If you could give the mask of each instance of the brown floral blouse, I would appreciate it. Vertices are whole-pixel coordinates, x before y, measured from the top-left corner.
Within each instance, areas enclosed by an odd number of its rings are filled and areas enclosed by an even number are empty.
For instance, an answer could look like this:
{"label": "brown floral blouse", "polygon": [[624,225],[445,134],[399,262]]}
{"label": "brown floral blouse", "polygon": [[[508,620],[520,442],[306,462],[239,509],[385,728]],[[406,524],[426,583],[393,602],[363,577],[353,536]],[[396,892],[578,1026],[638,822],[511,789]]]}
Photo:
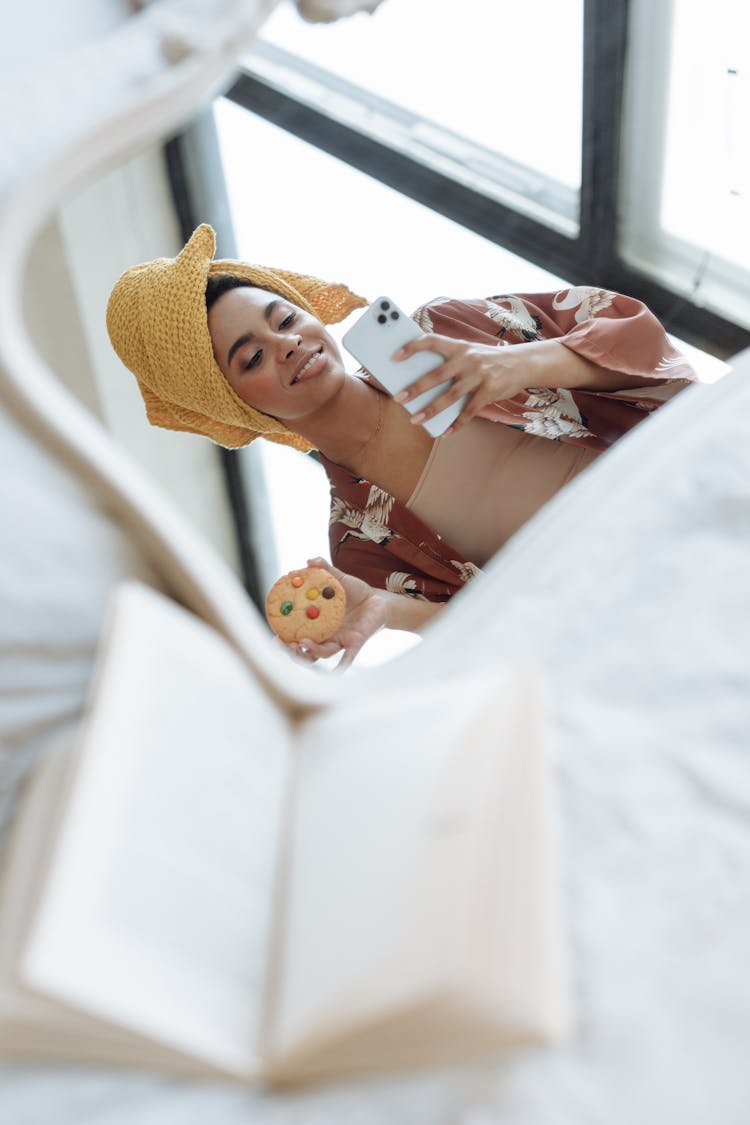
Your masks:
{"label": "brown floral blouse", "polygon": [[[644,378],[644,386],[611,392],[593,390],[530,388],[510,399],[489,404],[479,416],[534,434],[603,451],[697,377],[683,356],[671,345],[659,320],[638,300],[609,291],[588,287],[572,287],[555,293],[496,296],[477,300],[438,299],[420,308],[413,316],[424,330],[467,341],[507,347],[538,339],[558,339],[577,354],[610,371]],[[333,564],[376,587],[437,602],[446,601],[479,571],[477,567],[390,494],[322,456],[331,486],[330,545]]]}

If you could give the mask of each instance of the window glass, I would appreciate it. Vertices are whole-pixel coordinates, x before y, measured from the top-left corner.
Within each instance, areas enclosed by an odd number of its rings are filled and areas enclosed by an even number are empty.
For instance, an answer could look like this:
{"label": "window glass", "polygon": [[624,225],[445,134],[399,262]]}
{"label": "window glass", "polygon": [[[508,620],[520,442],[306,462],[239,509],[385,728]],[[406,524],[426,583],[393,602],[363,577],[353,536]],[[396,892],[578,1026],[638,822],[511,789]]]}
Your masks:
{"label": "window glass", "polygon": [[524,0],[523,4],[499,3],[495,0],[462,0],[458,10],[454,0],[390,0],[371,15],[363,14],[329,25],[307,25],[288,4],[280,4],[263,28],[262,38],[297,55],[378,96],[387,99],[432,122],[576,190],[580,187],[581,139],[583,0]]}
{"label": "window glass", "polygon": [[750,45],[750,7],[745,0],[714,0],[708,21],[704,4],[698,0],[682,0],[674,8],[664,181],[661,204],[661,223],[665,231],[701,245],[707,251],[746,266],[750,261]]}
{"label": "window glass", "polygon": [[500,292],[536,292],[564,285],[563,279],[509,252],[223,98],[214,103],[222,160],[239,255],[246,259],[344,282],[369,299],[388,292],[401,307],[411,309],[439,295],[480,296]]}
{"label": "window glass", "polygon": [[736,322],[750,327],[750,103],[750,7],[745,0],[716,0],[707,19],[705,5],[693,0],[656,7],[648,0],[633,0],[630,42],[629,87],[624,167],[627,206],[623,211],[621,239],[625,259],[691,299]]}

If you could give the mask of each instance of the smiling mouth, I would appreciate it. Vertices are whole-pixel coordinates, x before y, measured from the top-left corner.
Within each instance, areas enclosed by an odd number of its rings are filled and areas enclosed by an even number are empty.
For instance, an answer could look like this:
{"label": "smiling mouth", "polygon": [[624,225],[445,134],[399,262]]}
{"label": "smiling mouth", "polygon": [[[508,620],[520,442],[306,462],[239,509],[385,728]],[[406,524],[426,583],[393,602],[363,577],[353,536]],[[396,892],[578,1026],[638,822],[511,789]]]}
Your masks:
{"label": "smiling mouth", "polygon": [[307,360],[295,375],[290,385],[294,385],[301,380],[315,363],[321,358],[323,351],[322,347],[311,354]]}

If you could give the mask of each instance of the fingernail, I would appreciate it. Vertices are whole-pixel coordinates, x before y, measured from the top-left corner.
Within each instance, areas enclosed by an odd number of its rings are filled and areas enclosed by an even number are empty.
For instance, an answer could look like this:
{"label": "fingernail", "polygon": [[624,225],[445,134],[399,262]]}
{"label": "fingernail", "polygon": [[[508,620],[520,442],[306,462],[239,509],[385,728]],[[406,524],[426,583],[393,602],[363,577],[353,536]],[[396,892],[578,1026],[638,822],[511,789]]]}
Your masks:
{"label": "fingernail", "polygon": [[408,400],[408,392],[402,391],[394,396],[395,400],[400,403]]}
{"label": "fingernail", "polygon": [[444,431],[442,436],[445,437],[449,436],[450,434],[454,432],[454,428],[455,427],[451,426]]}
{"label": "fingernail", "polygon": [[400,347],[393,355],[393,359],[398,361],[404,357],[404,349]]}
{"label": "fingernail", "polygon": [[425,412],[419,412],[411,416],[411,424],[418,424],[422,422],[426,417]]}

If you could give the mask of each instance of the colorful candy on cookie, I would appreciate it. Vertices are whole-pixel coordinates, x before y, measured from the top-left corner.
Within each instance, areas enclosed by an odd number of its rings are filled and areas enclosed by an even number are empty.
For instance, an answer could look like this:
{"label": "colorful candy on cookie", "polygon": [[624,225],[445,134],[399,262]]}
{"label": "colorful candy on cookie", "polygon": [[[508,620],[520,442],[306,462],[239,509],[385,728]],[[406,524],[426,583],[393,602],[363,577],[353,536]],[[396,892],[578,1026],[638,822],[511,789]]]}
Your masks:
{"label": "colorful candy on cookie", "polygon": [[336,631],[344,617],[346,608],[346,597],[342,585],[329,571],[322,567],[309,566],[290,572],[276,581],[268,592],[265,605],[266,617],[273,631],[285,644],[292,644],[306,638],[318,643],[328,640]]}

